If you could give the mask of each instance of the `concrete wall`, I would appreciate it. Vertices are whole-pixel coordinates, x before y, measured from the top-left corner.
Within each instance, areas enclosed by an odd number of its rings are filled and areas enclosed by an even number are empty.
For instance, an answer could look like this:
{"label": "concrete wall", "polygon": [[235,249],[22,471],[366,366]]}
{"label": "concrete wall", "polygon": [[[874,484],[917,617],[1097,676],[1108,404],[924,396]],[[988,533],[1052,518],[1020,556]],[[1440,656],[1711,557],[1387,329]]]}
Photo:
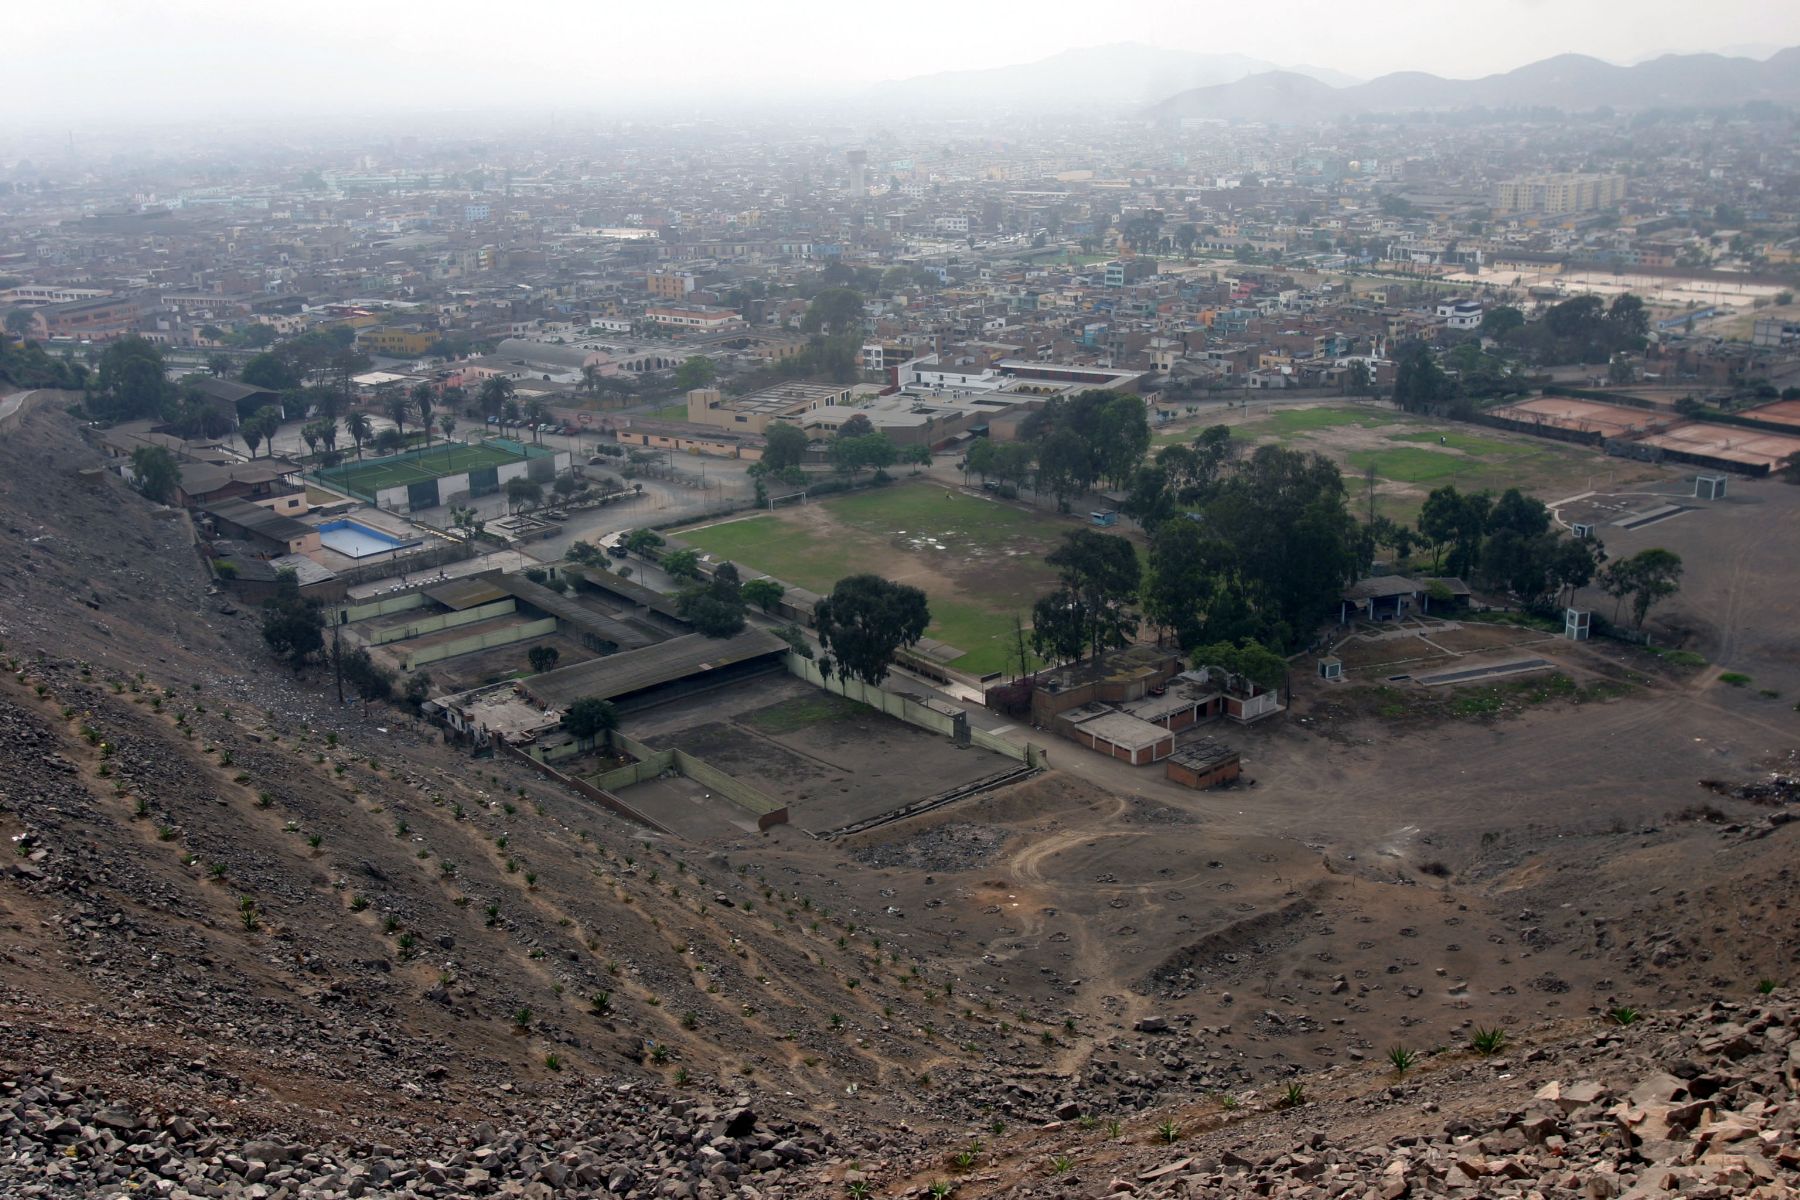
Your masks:
{"label": "concrete wall", "polygon": [[609,810],[629,820],[666,834],[672,832],[648,817],[640,813],[611,793],[588,782],[567,775],[547,763],[543,762],[502,740],[496,740],[496,753],[508,756],[522,762],[573,791],[598,803]]}
{"label": "concrete wall", "polygon": [[954,718],[901,696],[866,684],[858,680],[843,680],[824,676],[816,662],[792,653],[783,656],[789,672],[829,692],[866,705],[906,722],[949,737],[957,736],[958,721]]}
{"label": "concrete wall", "polygon": [[1022,747],[950,716],[900,696],[855,680],[847,681],[824,677],[815,661],[790,653],[784,657],[784,664],[790,673],[830,692],[867,705],[908,723],[953,738],[964,736],[970,744],[1036,767],[1044,765],[1047,759],[1041,748],[1031,744]]}
{"label": "concrete wall", "polygon": [[551,617],[537,621],[418,649],[405,656],[407,669],[414,670],[423,665],[460,655],[550,635],[556,633],[556,621]]}
{"label": "concrete wall", "polygon": [[636,764],[606,773],[599,780],[623,779],[630,772],[631,782],[642,782],[656,777],[671,768],[716,793],[756,818],[759,830],[788,822],[788,807],[748,784],[679,749],[658,751],[616,730],[611,735],[613,745],[638,759]]}
{"label": "concrete wall", "polygon": [[337,609],[331,618],[337,623],[352,622],[422,607],[427,599],[422,592],[412,592],[344,606]]}
{"label": "concrete wall", "polygon": [[375,632],[367,639],[371,645],[380,645],[412,638],[516,612],[516,600],[509,598],[468,609],[433,615],[401,626]]}

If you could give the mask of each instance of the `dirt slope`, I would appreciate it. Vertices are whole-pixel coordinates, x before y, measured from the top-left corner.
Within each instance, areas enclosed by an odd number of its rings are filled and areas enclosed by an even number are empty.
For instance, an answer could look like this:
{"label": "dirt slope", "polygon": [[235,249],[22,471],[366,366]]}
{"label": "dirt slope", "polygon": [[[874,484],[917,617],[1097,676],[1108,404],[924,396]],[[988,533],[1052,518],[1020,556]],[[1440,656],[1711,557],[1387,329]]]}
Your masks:
{"label": "dirt slope", "polygon": [[[1784,725],[1662,689],[1608,705],[1574,731],[1560,709],[1380,741],[1353,724],[1248,742],[1254,763],[1291,780],[1246,794],[1116,793],[1071,767],[857,839],[820,844],[794,830],[703,848],[651,837],[507,764],[471,761],[395,710],[336,706],[319,676],[293,677],[266,656],[254,619],[212,595],[183,523],[105,477],[61,413],[32,413],[0,452],[0,755],[0,1192],[94,1194],[252,1189],[329,1196],[414,1188],[693,1196],[843,1194],[848,1182],[887,1195],[947,1178],[946,1155],[975,1135],[989,1142],[965,1192],[1108,1189],[1112,1166],[1046,1174],[1065,1143],[1031,1128],[1083,1113],[1137,1132],[1240,1104],[1215,1146],[1376,1136],[1357,1105],[1446,1115],[1494,1110],[1493,1066],[1456,1057],[1474,1025],[1504,1025],[1519,1045],[1603,1062],[1637,1043],[1590,1043],[1601,1012],[1622,1003],[1665,1014],[1790,976],[1800,940],[1787,808],[1698,790],[1702,763],[1729,777],[1783,768]],[[1426,1055],[1428,1089],[1389,1098],[1380,1060],[1398,1042]],[[1291,1084],[1346,1104],[1253,1116]],[[1618,739],[1663,729],[1676,757],[1646,766]],[[1450,789],[1393,790],[1444,761],[1469,774]]]}

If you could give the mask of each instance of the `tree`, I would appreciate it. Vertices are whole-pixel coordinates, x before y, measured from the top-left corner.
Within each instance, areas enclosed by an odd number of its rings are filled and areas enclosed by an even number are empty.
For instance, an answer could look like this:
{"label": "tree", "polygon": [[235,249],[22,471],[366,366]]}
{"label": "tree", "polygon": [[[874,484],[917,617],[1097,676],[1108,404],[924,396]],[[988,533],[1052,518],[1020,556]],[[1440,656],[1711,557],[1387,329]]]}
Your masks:
{"label": "tree", "polygon": [[429,382],[420,382],[411,390],[411,402],[418,415],[420,423],[427,435],[427,444],[429,447],[433,426],[432,414],[437,393]]}
{"label": "tree", "polygon": [[768,474],[800,466],[808,445],[808,437],[799,427],[777,421],[766,427],[763,434],[765,446],[760,464]]}
{"label": "tree", "polygon": [[168,503],[181,481],[181,470],[171,451],[161,446],[146,445],[134,448],[130,461],[137,489],[146,497],[158,503]]}
{"label": "tree", "polygon": [[1123,486],[1148,450],[1151,438],[1143,401],[1139,396],[1127,393],[1115,395],[1105,403],[1099,414],[1095,451],[1099,473],[1116,487]]}
{"label": "tree", "polygon": [[1222,642],[1196,647],[1192,653],[1192,664],[1197,669],[1204,667],[1221,669],[1231,674],[1245,677],[1264,690],[1274,691],[1281,687],[1287,672],[1287,661],[1278,653],[1253,640],[1246,639],[1238,643]]}
{"label": "tree", "polygon": [[478,403],[484,415],[491,418],[498,417],[507,403],[513,399],[515,389],[512,381],[504,376],[493,376],[483,383],[478,394]]}
{"label": "tree", "polygon": [[516,510],[523,508],[534,507],[543,501],[543,489],[541,484],[524,477],[518,477],[507,481],[505,492],[509,508]]}
{"label": "tree", "polygon": [[742,584],[742,596],[746,603],[755,605],[765,612],[772,612],[785,593],[785,587],[775,580],[768,578],[759,578]]}
{"label": "tree", "polygon": [[1255,606],[1254,636],[1264,644],[1285,648],[1302,639],[1335,608],[1342,590],[1355,576],[1361,561],[1365,532],[1348,511],[1343,480],[1337,466],[1323,456],[1263,445],[1223,480],[1200,514],[1206,530],[1234,550],[1247,594]]}
{"label": "tree", "polygon": [[661,565],[665,573],[674,579],[685,580],[694,580],[699,578],[699,553],[692,549],[679,549],[662,556]]}
{"label": "tree", "polygon": [[397,388],[392,388],[382,399],[383,410],[403,436],[405,424],[413,413],[413,400]]}
{"label": "tree", "polygon": [[801,330],[808,333],[821,332],[829,336],[843,335],[861,329],[863,316],[863,298],[858,292],[846,287],[833,287],[822,290],[813,297],[802,319]]}
{"label": "tree", "polygon": [[1524,326],[1525,320],[1523,313],[1515,307],[1501,305],[1487,310],[1483,315],[1479,331],[1482,337],[1504,342],[1510,335]]}
{"label": "tree", "polygon": [[1138,627],[1138,617],[1130,608],[1139,594],[1140,566],[1133,543],[1123,537],[1082,529],[1065,533],[1063,544],[1046,556],[1046,563],[1057,568],[1062,590],[1076,599],[1087,626],[1085,640],[1095,658],[1106,649],[1125,646]]}
{"label": "tree", "polygon": [[276,592],[264,604],[262,631],[266,644],[298,672],[323,645],[323,620],[317,602],[301,597],[296,571],[284,567],[276,574]]}
{"label": "tree", "polygon": [[684,589],[678,598],[678,610],[682,617],[694,625],[697,631],[709,637],[724,638],[733,636],[744,628],[746,605],[738,571],[733,564],[726,562],[718,565],[707,582]]}
{"label": "tree", "polygon": [[1047,436],[1036,448],[1036,489],[1041,492],[1047,491],[1057,499],[1059,510],[1066,512],[1069,508],[1069,498],[1086,490],[1093,482],[1093,456],[1089,445],[1072,429],[1059,429]]}
{"label": "tree", "polygon": [[[1484,493],[1464,496],[1451,484],[1429,493],[1418,518],[1418,527],[1426,545],[1432,549],[1434,570],[1444,570],[1443,547],[1450,547],[1448,570],[1451,575],[1462,576],[1471,573],[1480,560],[1482,537],[1487,532],[1491,498]],[[1523,524],[1513,527],[1522,532],[1535,532]]]}
{"label": "tree", "polygon": [[1152,537],[1148,571],[1140,593],[1144,614],[1157,627],[1172,633],[1183,651],[1192,651],[1196,646],[1246,637],[1254,627],[1252,610],[1236,553],[1229,544],[1209,536],[1199,522],[1177,518],[1158,527]]}
{"label": "tree", "polygon": [[268,445],[268,453],[273,456],[273,438],[282,424],[282,411],[274,405],[266,405],[259,409],[249,418],[240,424],[239,431],[254,458],[257,444],[266,441]]}
{"label": "tree", "polygon": [[1031,642],[1033,653],[1047,662],[1078,661],[1084,653],[1090,622],[1080,596],[1067,588],[1059,588],[1041,597],[1033,604]]}
{"label": "tree", "polygon": [[4,324],[7,331],[23,340],[34,327],[35,319],[32,308],[22,307],[10,308],[6,314]]}
{"label": "tree", "polygon": [[963,463],[964,478],[966,483],[967,472],[973,471],[986,481],[993,472],[998,452],[996,444],[986,437],[976,439],[970,446]]}
{"label": "tree", "polygon": [[1649,610],[1659,601],[1677,592],[1684,567],[1680,556],[1663,548],[1650,548],[1630,557],[1610,564],[1601,575],[1601,587],[1616,598],[1631,596],[1634,627],[1641,629]]}
{"label": "tree", "polygon": [[831,594],[815,607],[815,623],[825,653],[820,665],[827,674],[835,672],[841,681],[856,678],[874,687],[886,677],[893,655],[900,647],[915,645],[923,635],[930,619],[925,593],[915,587],[894,583],[873,574],[858,574],[838,580]]}
{"label": "tree", "polygon": [[176,388],[168,379],[160,349],[146,339],[134,335],[113,341],[100,355],[97,386],[90,399],[90,407],[95,416],[105,420],[122,421],[169,416],[177,398]]}
{"label": "tree", "polygon": [[215,378],[221,378],[230,373],[232,362],[230,356],[220,353],[216,353],[209,356],[207,360],[207,372]]}
{"label": "tree", "polygon": [[647,559],[652,557],[652,552],[664,544],[664,539],[653,531],[646,529],[639,529],[631,532],[626,538],[624,544],[627,551]]}
{"label": "tree", "polygon": [[553,670],[561,656],[556,647],[549,645],[535,645],[528,650],[528,662],[533,673],[542,674]]}
{"label": "tree", "polygon": [[300,385],[303,377],[285,357],[273,352],[263,352],[248,359],[239,373],[240,380],[248,385],[276,392],[281,392]]}
{"label": "tree", "polygon": [[446,440],[452,439],[458,424],[456,417],[452,412],[447,411],[438,416],[438,425]]}
{"label": "tree", "polygon": [[899,452],[886,433],[875,432],[864,436],[843,436],[842,432],[830,444],[830,454],[833,465],[842,472],[853,475],[864,469],[882,469],[895,463]]}
{"label": "tree", "polygon": [[695,355],[687,358],[677,367],[675,374],[675,386],[683,392],[709,386],[717,377],[717,368],[712,359],[702,355]]}
{"label": "tree", "polygon": [[391,698],[395,681],[394,672],[381,666],[374,661],[366,648],[359,647],[346,652],[337,643],[332,650],[333,659],[343,678],[365,703],[372,700],[386,700]]}
{"label": "tree", "polygon": [[396,453],[404,447],[404,435],[396,428],[389,427],[381,430],[376,434],[373,443],[374,448],[379,455],[390,455]]}
{"label": "tree", "polygon": [[603,734],[608,734],[618,727],[618,717],[616,709],[610,701],[593,697],[584,697],[573,702],[565,712],[560,723],[562,728],[578,741],[586,743]]}
{"label": "tree", "polygon": [[345,420],[345,427],[354,443],[358,459],[362,458],[363,445],[371,439],[373,430],[372,423],[368,415],[360,411],[354,411]]}
{"label": "tree", "polygon": [[1402,350],[1396,372],[1393,393],[1394,403],[1404,411],[1419,413],[1439,412],[1447,406],[1454,396],[1455,386],[1439,366],[1430,349],[1422,343],[1414,342]]}

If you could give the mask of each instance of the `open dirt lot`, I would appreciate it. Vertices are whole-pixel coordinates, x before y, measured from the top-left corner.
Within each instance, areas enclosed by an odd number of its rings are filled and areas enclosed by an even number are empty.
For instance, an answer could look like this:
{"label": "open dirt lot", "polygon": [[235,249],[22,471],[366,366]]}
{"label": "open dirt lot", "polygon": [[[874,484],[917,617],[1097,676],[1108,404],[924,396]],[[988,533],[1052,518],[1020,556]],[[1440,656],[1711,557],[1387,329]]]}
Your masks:
{"label": "open dirt lot", "polygon": [[1458,663],[1501,659],[1530,646],[1532,655],[1553,638],[1537,630],[1498,625],[1415,619],[1398,626],[1361,628],[1336,642],[1331,652],[1341,659],[1347,678],[1382,678],[1395,673],[1417,674],[1424,671],[1454,669]]}
{"label": "open dirt lot", "polygon": [[[712,692],[630,716],[623,731],[656,748],[678,748],[788,804],[792,823],[812,833],[824,833],[1006,771],[1018,764],[1006,757],[973,747],[959,748],[951,740],[821,691],[784,673],[762,676],[722,692]],[[624,799],[636,804],[636,787]],[[728,824],[743,816],[732,809]],[[682,792],[688,781],[678,781],[675,791]],[[709,838],[728,831],[714,828]]]}

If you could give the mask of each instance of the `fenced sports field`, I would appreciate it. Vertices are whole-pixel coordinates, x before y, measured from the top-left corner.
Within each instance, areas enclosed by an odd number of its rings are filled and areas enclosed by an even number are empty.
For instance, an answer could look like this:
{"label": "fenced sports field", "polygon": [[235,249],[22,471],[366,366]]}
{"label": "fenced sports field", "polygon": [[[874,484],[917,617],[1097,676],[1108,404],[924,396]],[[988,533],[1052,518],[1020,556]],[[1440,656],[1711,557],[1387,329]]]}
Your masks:
{"label": "fenced sports field", "polygon": [[391,456],[360,462],[354,461],[316,471],[318,481],[354,494],[372,496],[384,490],[435,480],[447,476],[524,461],[532,456],[520,445],[516,450],[508,443],[492,440],[473,444],[448,442]]}
{"label": "fenced sports field", "polygon": [[365,461],[347,463],[308,474],[308,480],[394,512],[418,512],[465,498],[495,494],[511,480],[523,477],[547,484],[557,472],[571,467],[571,453],[503,438],[490,438],[470,444],[450,442]]}

